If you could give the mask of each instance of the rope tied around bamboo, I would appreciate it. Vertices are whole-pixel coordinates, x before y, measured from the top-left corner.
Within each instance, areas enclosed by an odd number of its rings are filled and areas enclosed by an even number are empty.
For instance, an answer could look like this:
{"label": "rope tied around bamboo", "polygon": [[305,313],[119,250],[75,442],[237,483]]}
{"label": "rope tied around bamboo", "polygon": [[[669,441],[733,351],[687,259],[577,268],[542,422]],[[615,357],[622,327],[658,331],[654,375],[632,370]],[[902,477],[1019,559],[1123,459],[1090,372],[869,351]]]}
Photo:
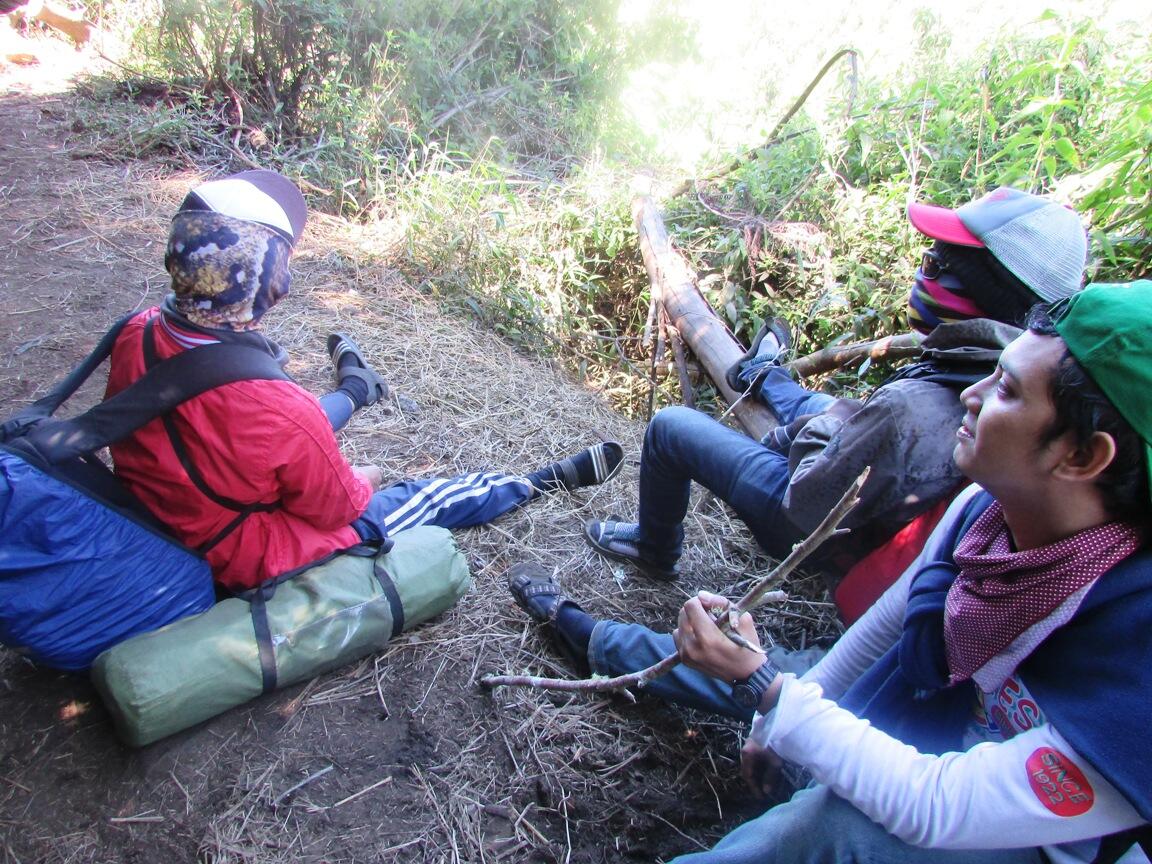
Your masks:
{"label": "rope tied around bamboo", "polygon": [[[718,611],[715,618],[717,626],[734,643],[748,650],[764,652],[736,633],[735,627],[741,615],[768,603],[786,601],[789,595],[776,587],[821,545],[830,538],[848,533],[849,529],[839,528],[840,524],[859,500],[859,494],[871,470],[870,465],[853,481],[837,503],[808,537],[795,545],[787,557],[726,608]],[[634,702],[635,698],[628,688],[641,687],[670,671],[682,662],[678,650],[659,662],[639,671],[615,677],[596,676],[586,679],[564,679],[522,675],[484,675],[479,684],[487,689],[503,686],[515,686],[573,692],[619,692]]]}

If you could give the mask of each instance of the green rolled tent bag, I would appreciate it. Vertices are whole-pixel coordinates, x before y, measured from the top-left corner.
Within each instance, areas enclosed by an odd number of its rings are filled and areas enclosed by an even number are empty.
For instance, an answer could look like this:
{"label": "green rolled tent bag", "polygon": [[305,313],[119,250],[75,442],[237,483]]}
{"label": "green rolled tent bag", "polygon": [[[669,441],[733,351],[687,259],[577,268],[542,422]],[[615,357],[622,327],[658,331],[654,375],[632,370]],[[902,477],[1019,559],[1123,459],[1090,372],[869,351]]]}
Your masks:
{"label": "green rolled tent bag", "polygon": [[121,739],[134,746],[143,746],[187,728],[271,690],[317,676],[374,651],[396,635],[427,620],[452,606],[469,589],[469,567],[448,530],[426,526],[396,533],[391,551],[378,554],[363,549],[346,552],[253,594],[253,599],[230,598],[217,603],[212,609],[120,643],[97,656],[90,673],[113,718]]}

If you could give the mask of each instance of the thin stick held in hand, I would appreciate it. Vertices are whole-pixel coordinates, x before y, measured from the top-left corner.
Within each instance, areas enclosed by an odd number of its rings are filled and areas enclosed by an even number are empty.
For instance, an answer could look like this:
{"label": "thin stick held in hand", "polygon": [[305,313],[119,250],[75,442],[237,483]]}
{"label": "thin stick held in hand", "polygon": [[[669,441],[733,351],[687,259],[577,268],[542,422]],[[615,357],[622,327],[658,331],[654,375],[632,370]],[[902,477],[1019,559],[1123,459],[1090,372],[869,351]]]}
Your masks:
{"label": "thin stick held in hand", "polygon": [[[839,529],[839,524],[859,501],[859,494],[871,470],[867,466],[845,492],[841,499],[807,538],[795,545],[787,557],[754,585],[737,601],[720,613],[717,625],[733,641],[754,651],[753,646],[736,633],[731,632],[732,622],[738,619],[740,614],[770,602],[779,602],[787,599],[786,593],[774,588],[830,537],[847,533],[847,529]],[[532,676],[484,675],[479,683],[487,689],[503,686],[524,686],[533,688],[575,692],[598,692],[623,691],[629,698],[633,698],[626,688],[644,686],[652,680],[668,672],[682,661],[677,651],[655,664],[637,672],[611,678],[601,677],[586,679],[561,679]]]}

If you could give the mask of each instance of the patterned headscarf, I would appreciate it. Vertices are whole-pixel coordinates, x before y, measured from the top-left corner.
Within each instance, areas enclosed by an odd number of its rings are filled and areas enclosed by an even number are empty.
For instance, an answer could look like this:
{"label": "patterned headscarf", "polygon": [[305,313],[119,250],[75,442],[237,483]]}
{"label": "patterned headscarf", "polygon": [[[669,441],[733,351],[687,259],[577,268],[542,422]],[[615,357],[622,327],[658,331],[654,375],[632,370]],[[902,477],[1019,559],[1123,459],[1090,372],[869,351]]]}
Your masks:
{"label": "patterned headscarf", "polygon": [[910,293],[907,313],[909,326],[927,335],[939,324],[978,318],[988,318],[1019,327],[1031,306],[1041,301],[1039,297],[1005,267],[986,249],[971,248],[938,241],[931,247],[946,268],[935,280],[927,279],[918,267],[915,276],[915,281]]}
{"label": "patterned headscarf", "polygon": [[908,301],[907,316],[909,326],[923,334],[929,334],[940,324],[987,317],[986,313],[964,295],[964,288],[952,274],[944,273],[936,280],[926,279],[918,267]]}
{"label": "patterned headscarf", "polygon": [[288,177],[263,169],[243,172],[199,185],[188,193],[172,223],[164,264],[172,277],[172,306],[191,323],[211,329],[241,331],[256,329],[263,314],[289,292],[291,279],[288,263],[295,242],[301,237],[308,213],[301,193]]}
{"label": "patterned headscarf", "polygon": [[177,214],[173,220],[164,264],[171,276],[175,308],[192,322],[204,327],[242,331],[256,328],[262,315],[289,292],[291,279],[288,264],[292,246],[279,233],[262,224],[204,211],[185,211]]}

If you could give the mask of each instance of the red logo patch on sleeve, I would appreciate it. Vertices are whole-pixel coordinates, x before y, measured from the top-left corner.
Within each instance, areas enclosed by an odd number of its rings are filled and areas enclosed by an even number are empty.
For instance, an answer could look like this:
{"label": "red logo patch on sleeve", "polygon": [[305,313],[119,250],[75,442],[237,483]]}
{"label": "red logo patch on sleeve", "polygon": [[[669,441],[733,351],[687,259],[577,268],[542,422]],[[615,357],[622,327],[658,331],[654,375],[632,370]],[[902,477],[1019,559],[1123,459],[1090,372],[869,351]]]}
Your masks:
{"label": "red logo patch on sleeve", "polygon": [[1028,757],[1026,764],[1030,785],[1039,800],[1049,810],[1060,817],[1073,817],[1081,815],[1090,810],[1094,802],[1094,793],[1083,772],[1064,755],[1053,748],[1039,748]]}

